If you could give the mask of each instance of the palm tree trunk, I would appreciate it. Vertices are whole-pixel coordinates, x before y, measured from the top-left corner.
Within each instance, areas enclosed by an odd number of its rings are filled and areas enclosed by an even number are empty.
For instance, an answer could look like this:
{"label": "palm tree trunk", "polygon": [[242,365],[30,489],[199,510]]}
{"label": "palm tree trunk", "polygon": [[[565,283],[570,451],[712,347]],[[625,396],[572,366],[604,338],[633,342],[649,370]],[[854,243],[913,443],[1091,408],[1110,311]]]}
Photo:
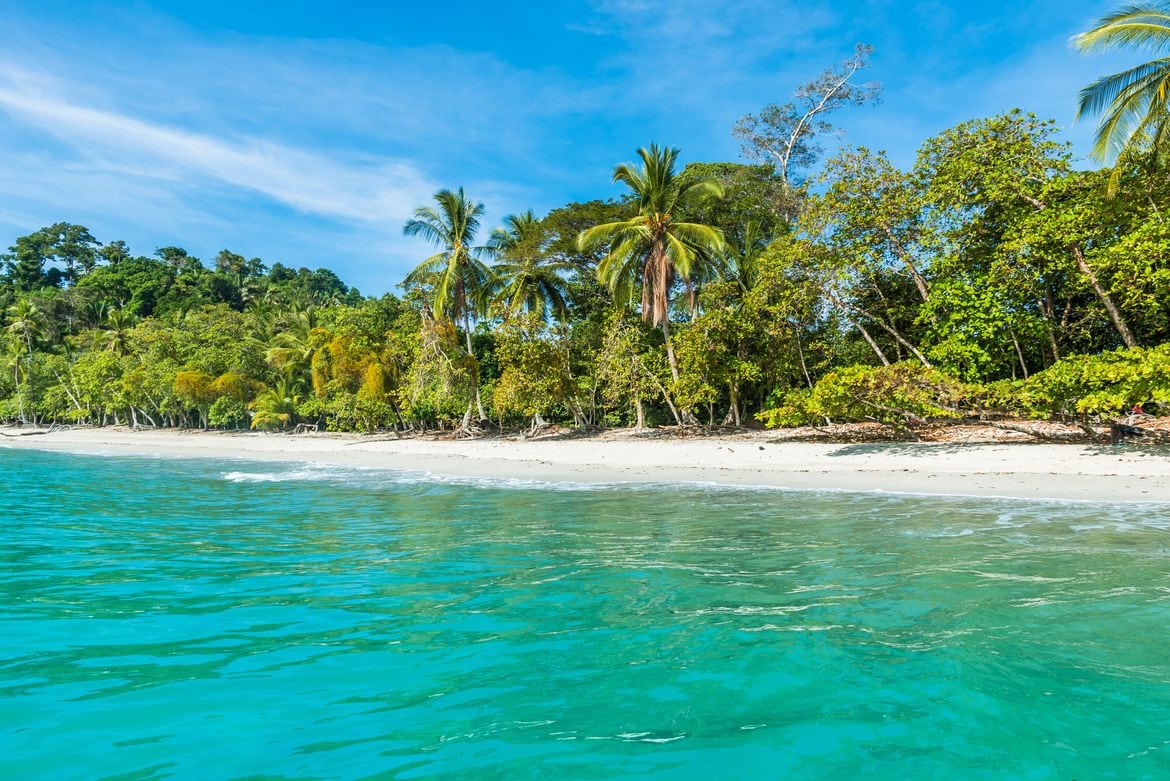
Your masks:
{"label": "palm tree trunk", "polygon": [[[471,337],[471,332],[468,315],[465,310],[464,315],[464,323],[467,353],[472,366],[472,378],[474,386],[474,404],[479,416],[478,420],[487,420],[482,403],[478,379],[478,366],[475,360]],[[463,428],[467,430],[470,426],[471,406],[468,411],[465,415]]]}
{"label": "palm tree trunk", "polygon": [[19,418],[22,425],[28,424],[27,418],[25,412],[23,387],[20,382],[19,364],[18,362],[14,374],[14,378],[17,388],[17,394],[19,410]]}

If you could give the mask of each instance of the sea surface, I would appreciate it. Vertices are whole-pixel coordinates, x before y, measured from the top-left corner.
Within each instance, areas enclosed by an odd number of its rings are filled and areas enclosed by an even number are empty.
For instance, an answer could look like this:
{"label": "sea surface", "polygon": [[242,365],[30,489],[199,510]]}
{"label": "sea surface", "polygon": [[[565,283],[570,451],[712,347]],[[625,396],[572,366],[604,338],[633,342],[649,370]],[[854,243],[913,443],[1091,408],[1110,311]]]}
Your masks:
{"label": "sea surface", "polygon": [[1163,779],[1170,778],[1170,507],[715,488],[692,485],[592,486],[439,479],[421,474],[234,461],[83,456],[0,448],[0,779],[318,778],[571,779]]}

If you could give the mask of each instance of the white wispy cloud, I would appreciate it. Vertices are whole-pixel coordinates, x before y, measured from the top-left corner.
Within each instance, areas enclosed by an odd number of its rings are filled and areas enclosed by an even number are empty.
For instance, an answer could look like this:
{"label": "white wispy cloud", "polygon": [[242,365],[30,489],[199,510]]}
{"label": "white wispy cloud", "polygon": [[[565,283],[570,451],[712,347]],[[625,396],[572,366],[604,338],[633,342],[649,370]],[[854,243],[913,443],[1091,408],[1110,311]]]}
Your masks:
{"label": "white wispy cloud", "polygon": [[379,222],[406,216],[411,208],[435,190],[434,184],[411,163],[399,160],[342,161],[259,138],[224,139],[64,101],[38,87],[44,78],[9,67],[0,69],[0,110],[58,140],[95,164],[129,171],[149,172],[153,177],[193,183],[205,178],[258,192],[299,211],[350,221]]}

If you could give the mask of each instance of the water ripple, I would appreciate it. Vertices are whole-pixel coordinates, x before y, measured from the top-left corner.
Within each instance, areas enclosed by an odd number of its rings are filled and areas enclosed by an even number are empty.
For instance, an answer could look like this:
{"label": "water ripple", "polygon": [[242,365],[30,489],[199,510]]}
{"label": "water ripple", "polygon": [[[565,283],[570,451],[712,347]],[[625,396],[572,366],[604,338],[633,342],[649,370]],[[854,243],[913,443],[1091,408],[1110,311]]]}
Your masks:
{"label": "water ripple", "polygon": [[1163,506],[1105,506],[848,494],[723,490],[708,486],[552,486],[524,481],[437,480],[424,474],[261,464],[94,458],[3,450],[6,522],[0,529],[0,614],[7,642],[0,648],[0,768],[6,778],[102,777],[501,778],[579,777],[1140,778],[1166,776],[1165,714],[1170,711],[1170,665],[1162,641],[1170,620],[1170,510]]}

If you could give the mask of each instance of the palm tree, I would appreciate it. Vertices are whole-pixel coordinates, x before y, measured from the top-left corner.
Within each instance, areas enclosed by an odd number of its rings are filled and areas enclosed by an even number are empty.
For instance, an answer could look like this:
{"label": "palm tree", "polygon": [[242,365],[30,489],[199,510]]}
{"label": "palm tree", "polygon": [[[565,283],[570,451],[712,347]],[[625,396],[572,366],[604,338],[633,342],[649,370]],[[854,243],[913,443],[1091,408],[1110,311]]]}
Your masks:
{"label": "palm tree", "polygon": [[250,427],[254,429],[261,428],[286,428],[295,419],[297,407],[303,399],[304,381],[284,373],[278,378],[274,387],[266,390],[256,397],[249,405],[253,415]]}
{"label": "palm tree", "polygon": [[[454,322],[462,322],[465,333],[467,356],[472,360],[471,322],[483,311],[486,295],[492,286],[493,274],[480,259],[487,249],[474,244],[484,210],[483,204],[469,201],[460,187],[455,193],[445,188],[434,195],[439,208],[421,206],[405,224],[403,230],[405,236],[418,236],[439,247],[439,251],[424,260],[407,275],[404,284],[417,287],[431,286],[433,315],[438,319],[448,317]],[[481,420],[486,419],[480,396],[477,377],[473,377],[475,392],[473,401]],[[470,402],[464,418],[463,429],[469,428],[472,406]]]}
{"label": "palm tree", "polygon": [[26,353],[30,355],[33,351],[36,343],[43,336],[44,318],[38,306],[28,299],[21,299],[8,308],[9,323],[6,329],[13,338],[22,342]]}
{"label": "palm tree", "polygon": [[317,343],[312,336],[312,331],[319,326],[316,310],[310,307],[294,311],[289,326],[273,337],[265,351],[265,358],[270,365],[293,375],[300,379],[309,378],[311,365],[316,351]]}
{"label": "palm tree", "polygon": [[7,309],[9,322],[5,329],[10,336],[4,368],[12,370],[17,391],[19,410],[19,417],[22,424],[28,422],[25,410],[25,397],[28,389],[27,383],[28,366],[31,361],[36,345],[44,335],[44,317],[38,306],[28,299],[21,299]]}
{"label": "palm tree", "polygon": [[[1170,126],[1166,121],[1170,114],[1170,57],[1160,57],[1130,69],[1101,78],[1081,90],[1077,117],[1101,114],[1093,150],[1094,156],[1103,161],[1113,156],[1120,160],[1133,156],[1153,153],[1170,138]],[[1099,20],[1095,27],[1072,38],[1071,44],[1083,53],[1120,48],[1136,48],[1160,55],[1170,51],[1170,4],[1163,2],[1148,2],[1124,6]],[[1116,188],[1116,176],[1110,187]]]}
{"label": "palm tree", "polygon": [[572,264],[550,258],[545,254],[550,232],[529,209],[520,215],[511,215],[505,218],[506,228],[498,228],[493,231],[487,245],[489,249],[501,261],[492,267],[496,282],[492,300],[502,306],[506,319],[520,310],[539,313],[545,320],[551,315],[563,321],[567,318],[567,284],[561,273],[573,270]]}
{"label": "palm tree", "polygon": [[687,281],[704,258],[717,257],[725,248],[721,231],[708,225],[679,221],[676,216],[699,198],[722,196],[722,188],[713,181],[679,179],[675,169],[679,149],[652,145],[638,150],[641,167],[626,162],[614,168],[613,181],[626,184],[637,199],[638,214],[632,219],[599,225],[580,232],[577,246],[582,250],[602,244],[609,245],[609,254],[598,264],[597,275],[619,298],[629,298],[637,282],[641,282],[642,318],[662,329],[673,379],[678,382],[678,369],[670,336],[669,313],[669,295],[676,278]]}
{"label": "palm tree", "polygon": [[123,308],[111,310],[106,318],[106,329],[103,334],[107,350],[114,352],[117,356],[125,356],[129,350],[127,342],[128,330],[135,325],[137,320],[133,313]]}
{"label": "palm tree", "polygon": [[731,278],[739,284],[744,293],[755,287],[758,278],[759,259],[768,245],[768,241],[756,222],[749,220],[744,227],[742,238],[736,242],[729,242],[725,264]]}

